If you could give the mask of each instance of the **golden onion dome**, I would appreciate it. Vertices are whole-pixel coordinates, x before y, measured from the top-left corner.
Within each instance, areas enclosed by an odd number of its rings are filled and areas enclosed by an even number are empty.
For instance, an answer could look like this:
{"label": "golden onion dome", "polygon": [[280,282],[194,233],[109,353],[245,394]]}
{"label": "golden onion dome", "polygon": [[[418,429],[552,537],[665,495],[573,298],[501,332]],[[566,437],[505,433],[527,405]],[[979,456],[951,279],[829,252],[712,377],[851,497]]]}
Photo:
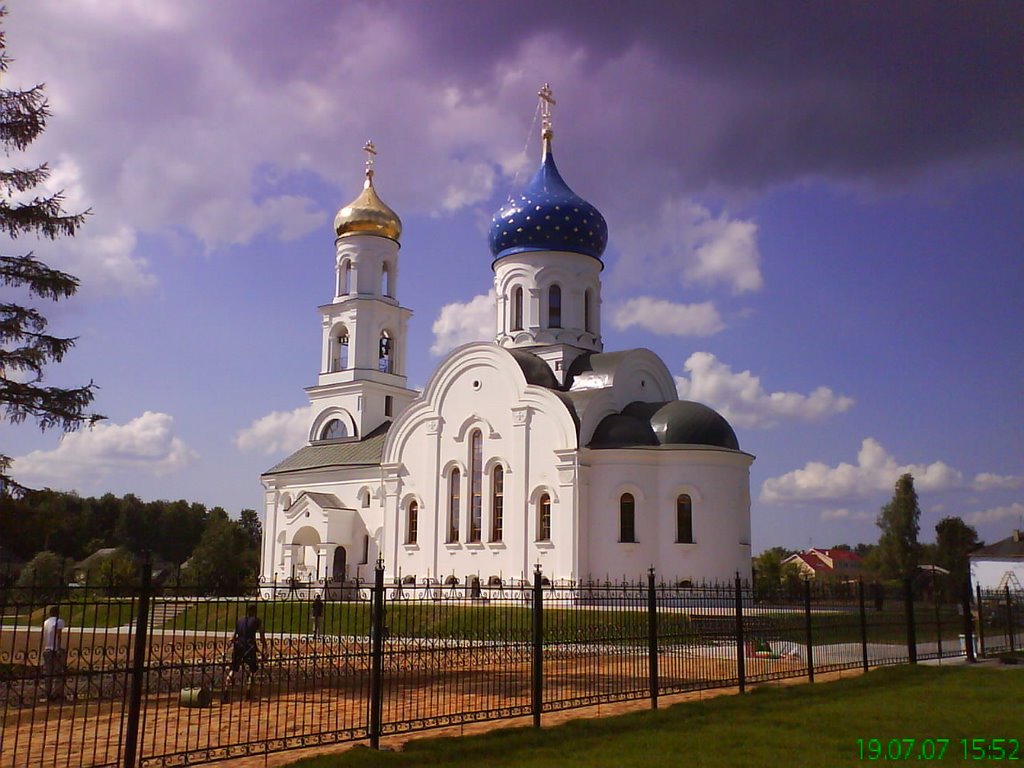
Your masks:
{"label": "golden onion dome", "polygon": [[353,235],[375,235],[399,241],[402,229],[401,219],[393,210],[380,199],[373,185],[372,155],[376,154],[371,141],[364,148],[368,153],[366,176],[362,192],[356,199],[339,210],[334,221],[334,227],[337,238]]}

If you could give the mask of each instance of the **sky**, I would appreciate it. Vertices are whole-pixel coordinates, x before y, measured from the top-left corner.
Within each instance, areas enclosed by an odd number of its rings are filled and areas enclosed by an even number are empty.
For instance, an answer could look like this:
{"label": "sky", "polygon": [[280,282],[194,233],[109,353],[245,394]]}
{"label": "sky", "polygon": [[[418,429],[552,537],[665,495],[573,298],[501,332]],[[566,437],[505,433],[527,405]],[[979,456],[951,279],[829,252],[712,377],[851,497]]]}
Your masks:
{"label": "sky", "polygon": [[[410,309],[409,385],[421,388],[448,351],[493,329],[488,222],[503,201],[529,179],[540,160],[537,90],[546,81],[554,91],[554,152],[564,179],[608,219],[602,311],[605,350],[647,346],[665,359],[682,397],[710,404],[731,420],[743,449],[757,456],[751,471],[753,551],[877,541],[876,517],[901,472],[913,473],[921,504],[921,541],[933,541],[935,522],[959,514],[991,543],[1024,526],[1024,258],[1024,4],[1017,2],[632,2],[483,2],[329,2],[325,0],[8,0],[6,88],[45,83],[52,113],[45,135],[8,164],[50,163],[50,190],[64,189],[67,210],[92,212],[74,240],[4,242],[5,252],[27,252],[82,279],[78,296],[44,308],[54,332],[78,337],[76,348],[44,380],[55,387],[97,383],[98,427],[65,435],[1,423],[0,442],[20,482],[96,495],[107,492],[261,509],[260,474],[304,442],[310,419],[304,388],[316,383],[320,357],[319,306],[334,297],[332,216],[361,190],[365,140],[376,142],[376,190],[403,219],[398,299]],[[3,288],[3,301],[26,298]]]}

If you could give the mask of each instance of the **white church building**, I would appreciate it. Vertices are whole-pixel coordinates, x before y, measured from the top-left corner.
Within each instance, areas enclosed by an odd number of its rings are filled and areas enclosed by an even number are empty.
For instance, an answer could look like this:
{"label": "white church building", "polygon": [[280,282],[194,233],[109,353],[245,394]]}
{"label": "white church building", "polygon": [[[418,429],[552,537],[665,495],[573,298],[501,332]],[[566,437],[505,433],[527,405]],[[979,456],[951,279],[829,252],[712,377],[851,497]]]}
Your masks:
{"label": "white church building", "polygon": [[496,298],[494,340],[461,346],[446,356],[421,392],[408,388],[405,368],[408,310],[399,303],[401,220],[376,194],[370,143],[364,190],[335,216],[334,283],[331,302],[320,307],[322,351],[317,384],[307,389],[314,413],[306,445],[264,473],[265,518],[260,580],[264,583],[326,581],[337,586],[371,577],[374,562],[382,558],[389,582],[498,585],[528,579],[537,564],[552,582],[641,577],[651,566],[668,583],[722,580],[750,572],[750,455],[741,450],[733,428],[720,414],[700,403],[679,400],[672,375],[661,359],[647,348],[605,352],[601,332],[601,259],[609,236],[603,215],[564,183],[553,158],[549,90],[543,89],[542,160],[532,180],[494,215],[489,236]]}

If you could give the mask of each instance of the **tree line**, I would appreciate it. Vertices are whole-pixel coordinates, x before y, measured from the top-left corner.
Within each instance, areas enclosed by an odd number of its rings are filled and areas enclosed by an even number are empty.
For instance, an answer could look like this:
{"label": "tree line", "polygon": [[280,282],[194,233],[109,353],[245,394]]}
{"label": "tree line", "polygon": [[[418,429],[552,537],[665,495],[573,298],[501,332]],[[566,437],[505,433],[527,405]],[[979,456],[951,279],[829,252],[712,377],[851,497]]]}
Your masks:
{"label": "tree line", "polygon": [[[225,509],[182,500],[143,501],[133,493],[118,497],[109,492],[99,497],[82,497],[77,494],[46,489],[27,490],[18,496],[0,496],[0,540],[11,562],[6,569],[8,581],[16,579],[23,584],[57,581],[61,583],[74,579],[127,587],[137,579],[142,555],[149,555],[161,578],[182,581],[202,587],[204,591],[223,593],[249,589],[254,585],[258,569],[262,527],[255,509],[243,509],[238,519],[231,519]],[[85,573],[74,565],[86,561]],[[96,557],[98,550],[114,550]]]}
{"label": "tree line", "polygon": [[[892,499],[882,507],[876,519],[880,534],[877,543],[837,544],[827,549],[852,551],[861,557],[861,576],[867,582],[895,584],[909,578],[923,584],[928,582],[925,572],[935,574],[931,567],[936,566],[950,573],[942,579],[950,590],[959,591],[969,577],[969,554],[985,544],[978,537],[977,530],[956,516],[946,516],[935,525],[935,543],[923,543],[919,541],[921,511],[912,475],[904,474],[896,482]],[[799,550],[774,547],[764,551],[753,559],[754,577],[758,587],[768,593],[787,591],[795,593],[802,588],[803,575],[795,564],[782,562]]]}

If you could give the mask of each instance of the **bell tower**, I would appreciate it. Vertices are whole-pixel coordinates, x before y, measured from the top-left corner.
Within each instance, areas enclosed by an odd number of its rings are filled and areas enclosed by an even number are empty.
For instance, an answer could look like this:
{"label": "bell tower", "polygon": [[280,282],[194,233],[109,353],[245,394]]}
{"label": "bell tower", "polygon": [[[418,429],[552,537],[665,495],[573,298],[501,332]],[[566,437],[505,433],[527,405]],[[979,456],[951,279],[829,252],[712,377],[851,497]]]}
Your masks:
{"label": "bell tower", "polygon": [[397,416],[418,394],[407,388],[405,367],[407,326],[412,311],[399,305],[397,298],[401,220],[379,197],[373,184],[376,149],[369,140],[363,148],[367,155],[364,186],[357,198],[339,210],[335,218],[335,273],[332,303],[321,306],[322,352],[318,385],[306,389],[316,413],[310,434],[310,442],[346,438],[362,439],[383,423]]}

